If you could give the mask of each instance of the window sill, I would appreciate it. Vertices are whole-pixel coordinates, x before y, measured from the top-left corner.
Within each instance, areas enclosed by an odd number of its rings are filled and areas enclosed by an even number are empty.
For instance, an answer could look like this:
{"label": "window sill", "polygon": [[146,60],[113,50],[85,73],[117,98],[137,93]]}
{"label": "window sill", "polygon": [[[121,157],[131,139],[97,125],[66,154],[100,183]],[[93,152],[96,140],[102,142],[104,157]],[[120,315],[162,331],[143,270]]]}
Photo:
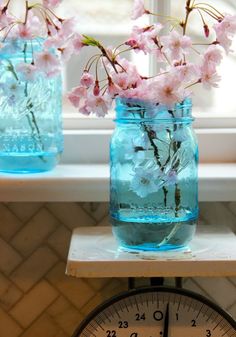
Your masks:
{"label": "window sill", "polygon": [[[107,202],[109,199],[109,168],[108,164],[62,164],[57,166],[54,170],[46,173],[21,175],[17,174],[0,174],[0,202],[26,202],[30,201],[61,202],[91,202]],[[227,163],[223,164],[199,164],[199,197],[200,201],[236,201],[236,164]]]}

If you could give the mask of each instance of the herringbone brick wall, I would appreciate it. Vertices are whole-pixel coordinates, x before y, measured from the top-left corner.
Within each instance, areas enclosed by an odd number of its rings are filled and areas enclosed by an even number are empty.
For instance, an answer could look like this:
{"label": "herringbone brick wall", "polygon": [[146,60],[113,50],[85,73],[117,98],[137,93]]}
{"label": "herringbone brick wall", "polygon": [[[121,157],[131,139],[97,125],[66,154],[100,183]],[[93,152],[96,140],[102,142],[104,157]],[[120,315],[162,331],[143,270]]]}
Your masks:
{"label": "herringbone brick wall", "polygon": [[[70,337],[74,329],[79,323],[93,308],[104,300],[121,291],[127,289],[127,279],[77,279],[65,276],[65,267],[72,228],[80,226],[95,226],[108,224],[108,204],[80,203],[0,203],[0,337]],[[196,278],[183,280],[185,287],[201,293],[214,300],[236,317],[236,278]],[[206,223],[211,222],[223,225],[228,225],[236,232],[236,203],[203,203],[201,207],[201,221]],[[138,281],[145,283],[145,279]]]}

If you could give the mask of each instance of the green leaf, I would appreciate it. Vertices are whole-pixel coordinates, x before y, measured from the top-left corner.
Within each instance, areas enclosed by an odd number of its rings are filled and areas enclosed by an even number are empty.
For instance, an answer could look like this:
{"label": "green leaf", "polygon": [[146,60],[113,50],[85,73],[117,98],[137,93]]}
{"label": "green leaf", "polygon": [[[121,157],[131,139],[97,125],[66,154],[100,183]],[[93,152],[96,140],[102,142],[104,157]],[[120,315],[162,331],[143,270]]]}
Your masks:
{"label": "green leaf", "polygon": [[83,44],[90,46],[100,47],[100,42],[95,39],[92,37],[85,35],[83,35],[84,39],[82,41]]}

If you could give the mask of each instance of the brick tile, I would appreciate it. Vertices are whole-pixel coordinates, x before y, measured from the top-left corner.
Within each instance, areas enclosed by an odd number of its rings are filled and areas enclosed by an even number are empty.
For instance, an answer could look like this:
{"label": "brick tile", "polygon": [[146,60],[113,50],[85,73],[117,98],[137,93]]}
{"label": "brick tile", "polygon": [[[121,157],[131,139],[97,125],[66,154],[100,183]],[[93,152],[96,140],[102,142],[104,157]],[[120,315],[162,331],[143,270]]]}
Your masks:
{"label": "brick tile", "polygon": [[228,203],[227,204],[227,205],[229,208],[234,214],[236,217],[236,202],[230,202]]}
{"label": "brick tile", "polygon": [[11,212],[8,209],[3,203],[0,203],[0,235],[4,240],[8,241],[19,229],[22,224],[22,222]]}
{"label": "brick tile", "polygon": [[105,300],[110,298],[110,297],[114,296],[123,291],[128,289],[125,285],[126,285],[122,280],[114,278],[115,279],[110,279],[110,281],[101,291],[96,293],[96,295],[91,298],[88,303],[87,303],[82,307],[80,311],[85,318],[93,309],[94,309]]}
{"label": "brick tile", "polygon": [[229,279],[235,286],[236,288],[236,277],[230,277]]}
{"label": "brick tile", "polygon": [[99,221],[97,225],[100,226],[111,226],[109,216],[110,215],[106,216],[100,221]]}
{"label": "brick tile", "polygon": [[101,221],[109,212],[109,204],[107,203],[102,203],[89,202],[85,203],[82,203],[80,204],[83,209],[93,217],[96,221],[97,222]]}
{"label": "brick tile", "polygon": [[18,324],[11,318],[0,308],[0,337],[18,337],[22,331],[22,330]]}
{"label": "brick tile", "polygon": [[47,208],[57,217],[59,218],[62,223],[70,229],[72,230],[77,227],[80,226],[90,226],[95,224],[95,220],[86,213],[79,204],[75,203],[49,203],[48,205],[47,203]]}
{"label": "brick tile", "polygon": [[[224,308],[226,308],[230,306],[235,302],[236,302],[236,290],[234,285],[225,278],[201,278],[198,277],[194,278],[195,282],[209,294],[214,300],[216,302],[222,306]],[[224,291],[221,290],[224,289]]]}
{"label": "brick tile", "polygon": [[[228,203],[227,206],[234,216],[234,218],[236,219],[236,206],[236,202],[230,202],[232,203]],[[236,220],[235,219],[235,221],[234,224],[234,225],[233,229],[236,234]]]}
{"label": "brick tile", "polygon": [[68,254],[71,236],[71,231],[66,228],[66,227],[62,225],[63,226],[58,227],[56,231],[48,238],[48,242],[51,247],[64,259],[62,260],[66,260]]}
{"label": "brick tile", "polygon": [[78,278],[78,279],[66,276],[65,273],[65,269],[66,267],[64,263],[59,263],[48,273],[47,278],[53,286],[54,286],[72,303],[79,309],[86,303],[87,303],[92,296],[94,296],[94,290],[83,280]]}
{"label": "brick tile", "polygon": [[58,220],[49,213],[46,209],[42,209],[23,227],[21,231],[17,233],[15,237],[12,238],[11,244],[24,255],[27,256],[33,252],[38,246],[44,242],[44,241],[52,232],[59,224]]}
{"label": "brick tile", "polygon": [[62,296],[56,300],[48,309],[47,312],[54,321],[60,326],[71,336],[83,318],[79,311],[75,309],[75,307],[71,305],[69,301],[68,301],[63,297]]}
{"label": "brick tile", "polygon": [[21,264],[10,276],[11,280],[23,291],[26,292],[38,282],[51,268],[57,261],[58,259],[54,252],[47,247],[40,247]]}
{"label": "brick tile", "polygon": [[227,226],[232,229],[235,230],[236,217],[229,210],[226,206],[227,205],[226,203],[222,203],[216,202],[214,203],[210,202],[208,203],[201,203],[200,206],[200,211],[201,215],[207,223],[217,225],[222,227]]}
{"label": "brick tile", "polygon": [[62,330],[62,329],[53,322],[48,315],[44,314],[42,316],[27,329],[21,337],[69,337]]}
{"label": "brick tile", "polygon": [[0,299],[1,297],[8,288],[9,287],[9,283],[10,283],[8,279],[1,273],[0,274]]}
{"label": "brick tile", "polygon": [[1,274],[0,275],[0,307],[7,311],[21,298],[23,294],[22,293],[19,289],[17,289],[15,285],[10,282],[6,277]]}
{"label": "brick tile", "polygon": [[185,278],[183,281],[184,288],[192,291],[197,293],[210,299],[211,300],[213,300],[210,295],[206,293],[203,288],[200,287],[194,280],[194,278]]}
{"label": "brick tile", "polygon": [[236,319],[236,301],[231,307],[227,308],[227,312],[235,319]]}
{"label": "brick tile", "polygon": [[25,328],[27,328],[38,316],[42,314],[47,307],[58,297],[57,291],[50,285],[46,281],[42,281],[33,288],[30,292],[26,294],[24,298],[14,306],[10,312],[12,316],[19,324]]}
{"label": "brick tile", "polygon": [[10,245],[0,238],[0,271],[1,271],[7,275],[12,272],[13,269],[19,265],[22,260],[21,256],[13,249]]}
{"label": "brick tile", "polygon": [[11,202],[12,203],[7,203],[8,208],[11,209],[14,214],[20,219],[24,222],[28,221],[43,205],[43,203],[39,203],[35,202],[32,203],[28,202],[27,203]]}
{"label": "brick tile", "polygon": [[98,291],[105,287],[109,282],[109,278],[88,278],[90,279],[86,279],[86,282],[96,291]]}

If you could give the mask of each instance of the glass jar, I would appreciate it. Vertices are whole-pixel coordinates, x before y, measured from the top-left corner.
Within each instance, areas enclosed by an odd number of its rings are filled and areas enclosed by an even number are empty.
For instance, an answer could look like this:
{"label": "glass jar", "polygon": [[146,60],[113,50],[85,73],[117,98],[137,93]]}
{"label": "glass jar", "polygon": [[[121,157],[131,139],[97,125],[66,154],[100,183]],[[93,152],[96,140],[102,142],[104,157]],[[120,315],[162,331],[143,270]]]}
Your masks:
{"label": "glass jar", "polygon": [[0,51],[0,171],[12,173],[31,173],[51,170],[58,162],[63,149],[62,118],[62,84],[60,75],[53,76],[47,75],[40,69],[35,71],[30,68],[34,63],[34,58],[36,54],[42,52],[43,39],[28,41],[19,39],[6,41]]}
{"label": "glass jar", "polygon": [[198,216],[198,148],[196,138],[192,127],[191,100],[186,100],[181,104],[177,104],[172,108],[161,105],[156,105],[146,102],[128,99],[118,99],[116,109],[116,127],[111,141],[110,152],[110,215],[113,233],[121,247],[127,250],[161,250],[180,249],[186,246],[194,235]]}

